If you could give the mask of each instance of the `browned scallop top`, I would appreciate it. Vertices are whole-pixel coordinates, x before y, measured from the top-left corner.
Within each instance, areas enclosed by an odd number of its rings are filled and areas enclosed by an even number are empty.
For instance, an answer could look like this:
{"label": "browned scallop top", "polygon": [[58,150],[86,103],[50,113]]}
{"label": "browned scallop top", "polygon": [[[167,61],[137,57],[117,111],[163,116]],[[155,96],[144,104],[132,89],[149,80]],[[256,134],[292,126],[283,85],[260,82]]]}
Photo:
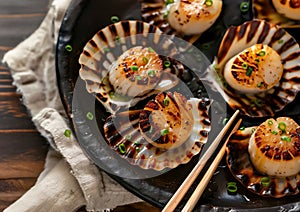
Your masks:
{"label": "browned scallop top", "polygon": [[300,0],[280,0],[280,2],[282,5],[286,5],[287,1],[288,2],[290,7],[296,9],[296,8],[300,8]]}
{"label": "browned scallop top", "polygon": [[260,150],[267,158],[277,160],[287,160],[285,161],[291,160],[295,158],[300,158],[300,128],[297,124],[289,119],[280,119],[276,121],[274,119],[270,119],[259,126],[254,134],[255,138],[255,142],[257,146]]}
{"label": "browned scallop top", "polygon": [[124,75],[129,80],[138,84],[156,84],[161,77],[161,73],[163,69],[163,64],[158,54],[157,54],[150,48],[134,47],[125,55],[120,59],[117,69],[119,69],[120,73]]}
{"label": "browned scallop top", "polygon": [[170,92],[165,93],[161,93],[156,96],[155,100],[150,101],[145,107],[143,111],[140,114],[140,128],[143,133],[150,139],[154,142],[159,144],[176,143],[188,134],[193,126],[193,119],[191,111],[192,107],[188,104],[186,98],[180,94],[175,92],[174,95]]}

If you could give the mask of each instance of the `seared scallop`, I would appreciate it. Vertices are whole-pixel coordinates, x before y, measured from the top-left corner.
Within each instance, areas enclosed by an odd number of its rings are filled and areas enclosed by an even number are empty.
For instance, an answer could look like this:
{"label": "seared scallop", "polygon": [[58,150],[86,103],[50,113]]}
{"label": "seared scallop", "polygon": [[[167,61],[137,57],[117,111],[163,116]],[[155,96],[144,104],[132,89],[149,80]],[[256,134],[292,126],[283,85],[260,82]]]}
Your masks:
{"label": "seared scallop", "polygon": [[283,73],[283,64],[282,66],[280,55],[270,47],[267,45],[260,44],[256,44],[246,49],[237,55],[233,57],[229,60],[225,66],[224,71],[224,77],[226,81],[230,86],[238,91],[245,93],[255,93],[268,90],[277,84],[280,80]]}
{"label": "seared scallop", "polygon": [[163,69],[163,63],[158,54],[151,48],[138,46],[130,49],[126,51],[119,57],[117,61],[113,63],[111,69],[109,73],[109,79],[116,93],[126,96],[132,96],[132,97],[143,94],[154,88],[160,80]]}
{"label": "seared scallop", "polygon": [[169,92],[165,94],[163,93],[158,94],[154,100],[149,102],[141,113],[140,116],[140,125],[141,131],[148,142],[160,148],[168,149],[175,148],[179,146],[188,139],[191,133],[194,122],[192,111],[192,105],[188,103],[186,98],[180,94],[175,92],[173,96],[172,93]]}
{"label": "seared scallop", "polygon": [[169,11],[167,18],[168,22],[169,22],[170,26],[178,32],[185,35],[190,35],[201,34],[213,25],[216,20],[219,16],[221,12],[222,8],[222,0],[180,0],[171,5]]}
{"label": "seared scallop", "polygon": [[270,176],[283,177],[292,176],[298,174],[300,171],[300,128],[296,122],[292,119],[287,117],[280,117],[276,119],[271,118],[262,123],[256,130],[252,135],[250,139],[248,149],[250,156],[251,161],[257,170],[262,173]]}
{"label": "seared scallop", "polygon": [[282,15],[290,19],[296,20],[300,20],[300,0],[272,0],[272,2],[277,12]]}

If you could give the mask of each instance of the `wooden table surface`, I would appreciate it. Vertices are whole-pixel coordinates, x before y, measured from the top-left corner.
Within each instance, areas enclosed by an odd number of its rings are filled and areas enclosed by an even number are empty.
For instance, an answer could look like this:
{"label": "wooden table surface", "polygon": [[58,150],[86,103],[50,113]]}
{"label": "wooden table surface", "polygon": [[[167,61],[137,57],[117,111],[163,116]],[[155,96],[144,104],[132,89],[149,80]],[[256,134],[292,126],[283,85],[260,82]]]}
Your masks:
{"label": "wooden table surface", "polygon": [[[22,103],[22,95],[16,91],[16,87],[12,84],[12,80],[9,69],[1,63],[0,66],[0,212],[26,192],[29,188],[33,186],[36,180],[43,168],[48,147],[46,139],[42,137],[36,129],[26,108]],[[20,1],[14,0],[0,0],[0,58],[2,59],[4,54],[30,35],[39,25],[43,19],[48,8],[48,0],[24,0]]]}
{"label": "wooden table surface", "polygon": [[[0,62],[0,211],[2,211],[20,197],[35,184],[37,178],[43,169],[47,152],[49,146],[46,140],[36,129],[26,108],[22,103],[22,96],[15,87],[9,70],[5,65]],[[46,14],[49,7],[49,0],[0,0],[0,59],[2,60],[4,54],[25,39],[38,28]],[[115,211],[159,211],[146,203],[141,203],[118,207]],[[85,211],[84,207],[78,211]]]}

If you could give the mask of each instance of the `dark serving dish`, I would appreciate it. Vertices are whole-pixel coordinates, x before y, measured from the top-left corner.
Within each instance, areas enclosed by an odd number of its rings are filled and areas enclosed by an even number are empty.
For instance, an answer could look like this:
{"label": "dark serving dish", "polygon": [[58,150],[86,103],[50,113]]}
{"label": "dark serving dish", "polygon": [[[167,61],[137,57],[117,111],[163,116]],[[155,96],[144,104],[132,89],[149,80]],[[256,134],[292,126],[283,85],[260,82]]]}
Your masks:
{"label": "dark serving dish", "polygon": [[[84,89],[84,83],[78,78],[80,66],[78,60],[83,48],[96,32],[111,23],[110,17],[116,15],[122,20],[141,20],[140,2],[137,0],[124,0],[120,1],[116,0],[107,1],[91,0],[73,0],[70,5],[64,18],[59,34],[56,52],[56,63],[58,83],[63,104],[68,115],[70,123],[76,133],[80,135],[79,143],[92,161],[102,169],[106,170],[107,168],[119,170],[121,174],[132,168],[126,161],[113,160],[109,159],[112,153],[105,141],[101,140],[101,136],[102,132],[95,134],[93,130],[94,125],[103,124],[103,120],[109,115],[103,110],[96,110],[96,119],[90,122],[86,119],[86,112],[95,110],[95,108],[101,108],[101,106],[91,95],[86,92],[81,92],[74,94],[75,85]],[[228,211],[232,209],[249,211],[251,209],[263,211],[286,210],[299,208],[299,195],[281,198],[278,199],[261,197],[245,189],[242,185],[238,184],[238,194],[234,195],[228,194],[226,187],[226,182],[235,181],[235,179],[227,168],[225,160],[223,160],[205,191],[195,209],[201,211],[215,210],[220,211]],[[151,171],[147,171],[134,167],[132,172],[137,172],[150,177],[142,179],[133,179],[125,176],[121,177],[108,173],[114,179],[127,189],[146,201],[162,209],[197,162],[199,156],[195,156],[189,163],[177,167],[171,170],[153,175]],[[241,13],[239,7],[241,0],[236,1],[232,0],[223,0],[223,10],[221,15],[211,29],[204,33],[198,41],[193,44],[204,53],[210,62],[212,62],[217,52],[218,47],[225,32],[228,27],[234,25],[239,25],[253,18],[252,10],[247,13]],[[294,117],[299,121],[299,97],[293,103],[289,105],[283,110],[279,112],[276,116],[285,115]],[[260,118],[253,119],[245,117],[242,125],[249,126],[255,125],[261,122]],[[220,127],[224,118],[232,114],[232,110],[229,107],[226,111],[227,115],[220,114],[216,123]],[[299,29],[286,29],[300,42],[300,34]],[[189,193],[179,206],[178,209],[182,208],[190,193]],[[191,192],[202,177],[200,175],[198,180],[192,187]],[[65,50],[67,45],[72,46],[72,51]],[[211,134],[212,139],[216,132]],[[83,105],[90,102],[90,105]],[[76,96],[75,101],[72,96]]]}

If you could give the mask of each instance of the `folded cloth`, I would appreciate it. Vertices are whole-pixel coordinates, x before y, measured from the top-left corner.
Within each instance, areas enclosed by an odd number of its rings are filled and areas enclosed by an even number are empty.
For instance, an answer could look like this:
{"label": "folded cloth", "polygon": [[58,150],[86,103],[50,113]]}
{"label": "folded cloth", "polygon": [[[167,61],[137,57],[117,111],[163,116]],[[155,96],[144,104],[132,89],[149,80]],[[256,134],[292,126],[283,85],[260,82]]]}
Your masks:
{"label": "folded cloth", "polygon": [[51,148],[47,156],[44,170],[39,177],[35,185],[18,200],[6,209],[5,212],[14,211],[73,211],[85,205],[87,211],[101,211],[108,208],[113,208],[117,206],[141,201],[139,198],[127,191],[103,172],[98,169],[85,155],[79,145],[76,139],[73,135],[69,137],[64,136],[64,130],[71,128],[67,124],[66,119],[66,115],[61,102],[56,84],[55,59],[55,47],[58,36],[58,32],[66,10],[71,0],[54,0],[45,18],[38,29],[30,36],[15,48],[5,54],[2,61],[10,68],[14,82],[20,92],[22,93],[24,102],[33,117],[33,121],[40,133],[47,138],[51,145]]}

